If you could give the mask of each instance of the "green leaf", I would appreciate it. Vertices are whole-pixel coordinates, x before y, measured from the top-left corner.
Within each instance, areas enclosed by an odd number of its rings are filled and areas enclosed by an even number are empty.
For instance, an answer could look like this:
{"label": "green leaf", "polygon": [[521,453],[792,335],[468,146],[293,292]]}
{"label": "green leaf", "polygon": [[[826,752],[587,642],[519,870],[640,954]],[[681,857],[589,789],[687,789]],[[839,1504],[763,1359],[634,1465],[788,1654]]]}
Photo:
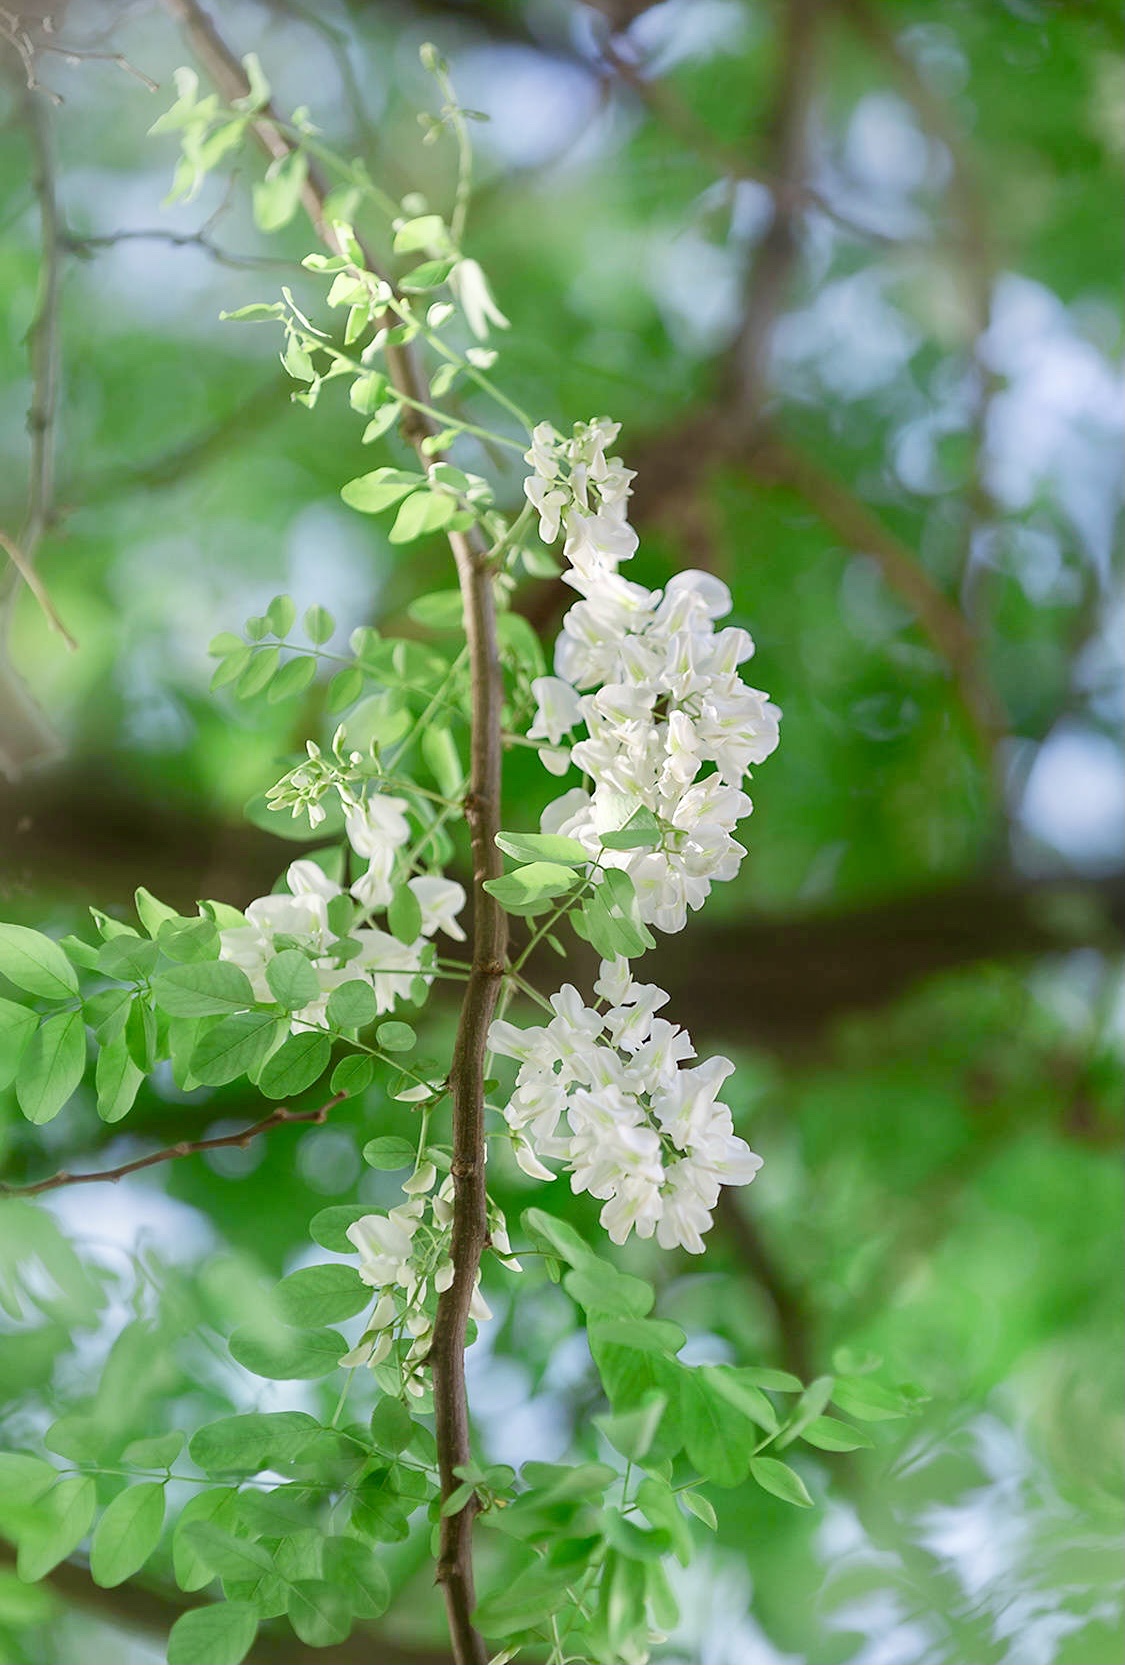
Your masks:
{"label": "green leaf", "polygon": [[908,1407],[900,1395],[865,1377],[839,1378],[832,1391],[831,1398],[840,1410],[861,1421],[874,1421],[895,1419],[907,1414]]}
{"label": "green leaf", "polygon": [[832,1452],[840,1452],[873,1447],[875,1442],[865,1431],[855,1428],[840,1420],[829,1416],[821,1416],[814,1419],[803,1429],[801,1436],[805,1442],[819,1449]]}
{"label": "green leaf", "polygon": [[609,1415],[594,1416],[593,1421],[614,1448],[631,1462],[638,1463],[647,1455],[668,1404],[668,1396],[658,1391],[654,1391],[645,1396],[643,1404],[636,1409]]}
{"label": "green leaf", "polygon": [[831,1398],[835,1378],[829,1374],[816,1379],[805,1389],[792,1412],[775,1444],[775,1449],[781,1450],[800,1437],[804,1429],[822,1413]]}
{"label": "green leaf", "polygon": [[235,691],[238,698],[247,700],[255,697],[267,688],[279,666],[280,660],[280,649],[272,645],[255,651],[251,660],[238,678]]}
{"label": "green leaf", "polygon": [[415,1425],[403,1402],[385,1395],[377,1403],[370,1419],[371,1438],[377,1449],[395,1456],[408,1445],[413,1435]]}
{"label": "green leaf", "polygon": [[680,1326],[669,1321],[644,1318],[605,1319],[600,1316],[591,1320],[590,1333],[604,1342],[638,1351],[662,1354],[672,1357],[683,1347],[686,1337]]}
{"label": "green leaf", "polygon": [[394,1053],[405,1052],[413,1049],[417,1041],[416,1033],[410,1025],[396,1020],[380,1023],[375,1034],[376,1043],[384,1051]]}
{"label": "green leaf", "polygon": [[64,1478],[37,1503],[34,1518],[20,1536],[17,1560],[18,1576],[26,1582],[34,1582],[43,1577],[75,1550],[90,1529],[96,1508],[96,1488],[92,1477],[83,1475]]}
{"label": "green leaf", "polygon": [[42,1124],[52,1120],[68,1101],[82,1080],[86,1061],[85,1025],[81,1013],[73,1012],[48,1018],[30,1040],[22,1058],[16,1080],[16,1096],[24,1116],[33,1123]]}
{"label": "green leaf", "polygon": [[788,1393],[799,1393],[803,1391],[803,1384],[800,1378],[790,1372],[764,1367],[738,1367],[738,1379],[770,1391]]}
{"label": "green leaf", "polygon": [[420,490],[403,500],[388,536],[391,544],[402,544],[445,527],[457,512],[457,505],[454,498],[445,493]]}
{"label": "green leaf", "polygon": [[280,230],[293,219],[300,205],[301,193],[308,171],[308,159],[302,151],[290,151],[281,161],[272,164],[265,179],[254,184],[252,195],[254,221],[261,231],[271,233]]}
{"label": "green leaf", "polygon": [[300,655],[290,659],[279,668],[270,685],[267,697],[269,703],[274,704],[303,693],[316,678],[317,660],[312,655]]}
{"label": "green leaf", "polygon": [[458,631],[463,629],[463,601],[459,590],[454,589],[429,593],[416,598],[407,608],[407,615],[425,627],[437,630],[451,630]]}
{"label": "green leaf", "polygon": [[349,481],[341,490],[341,497],[348,506],[365,513],[377,513],[395,504],[425,484],[425,475],[391,468],[380,468]]}
{"label": "green leaf", "polygon": [[278,954],[266,965],[266,977],[268,985],[276,1000],[288,1011],[295,1011],[316,999],[320,993],[320,986],[316,971],[307,956],[298,949],[286,949]]}
{"label": "green leaf", "polygon": [[210,691],[215,692],[239,678],[250,664],[255,651],[251,645],[243,645],[236,651],[221,659],[214,671],[210,680]]}
{"label": "green leaf", "polygon": [[411,946],[421,934],[422,914],[418,899],[408,885],[402,884],[395,892],[387,912],[387,924],[392,934],[405,946]]}
{"label": "green leaf", "polygon": [[200,1082],[206,1085],[223,1085],[243,1075],[251,1075],[266,1058],[282,1026],[276,1018],[264,1013],[243,1012],[223,1019],[200,1038],[191,1057],[191,1070]]}
{"label": "green leaf", "polygon": [[727,1366],[705,1367],[706,1381],[709,1388],[720,1395],[751,1421],[767,1433],[776,1434],[780,1425],[774,1406],[757,1385],[747,1380],[743,1371]]}
{"label": "green leaf", "polygon": [[131,1442],[122,1453],[122,1460],[139,1468],[165,1468],[173,1463],[185,1444],[185,1435],[179,1431],[172,1431],[164,1434],[145,1437]]}
{"label": "green leaf", "polygon": [[264,1378],[275,1380],[312,1380],[328,1374],[336,1367],[347,1346],[343,1336],[331,1329],[295,1329],[276,1325],[265,1329],[245,1324],[233,1332],[229,1342],[231,1354],[243,1367]]}
{"label": "green leaf", "polygon": [[437,259],[424,262],[415,267],[400,280],[400,286],[406,293],[425,292],[445,283],[456,262],[451,259]]}
{"label": "green leaf", "polygon": [[750,1452],[756,1442],[753,1424],[718,1391],[703,1369],[686,1371],[682,1385],[681,1408],[684,1444],[691,1462],[702,1476],[722,1486],[734,1486],[746,1478]]}
{"label": "green leaf", "polygon": [[274,597],[267,608],[265,616],[271,633],[279,638],[285,638],[293,627],[296,617],[296,607],[291,597],[283,594]]}
{"label": "green leaf", "polygon": [[749,1467],[751,1476],[762,1488],[788,1503],[803,1507],[813,1507],[813,1501],[799,1475],[786,1464],[776,1459],[767,1457],[752,1458]]}
{"label": "green leaf", "polygon": [[310,641],[315,645],[321,645],[330,640],[335,631],[336,622],[332,614],[320,605],[313,605],[306,610],[303,621],[305,631]]}
{"label": "green leaf", "polygon": [[598,1258],[591,1247],[569,1224],[536,1208],[525,1210],[522,1219],[523,1227],[535,1241],[572,1267],[578,1268],[590,1266],[600,1273],[608,1264]]}
{"label": "green leaf", "polygon": [[422,756],[441,793],[450,799],[454,799],[462,788],[465,772],[460,753],[453,735],[447,723],[435,722],[424,727],[421,734],[420,745]]}
{"label": "green leaf", "polygon": [[651,1286],[643,1280],[619,1273],[602,1264],[596,1270],[581,1268],[573,1270],[564,1277],[563,1284],[569,1295],[589,1313],[610,1318],[644,1318],[654,1304],[655,1294]]}
{"label": "green leaf", "polygon": [[281,1280],[274,1292],[278,1313],[286,1323],[298,1327],[334,1324],[347,1320],[365,1309],[372,1301],[372,1290],[361,1282],[354,1267],[336,1264],[322,1264],[298,1269]]}
{"label": "green leaf", "polygon": [[144,1074],[130,1055],[126,1035],[122,1033],[102,1047],[96,1059],[95,1076],[98,1115],[105,1123],[113,1123],[123,1118],[132,1108]]}
{"label": "green leaf", "polygon": [[113,1499],[99,1521],[91,1542],[90,1571],[94,1583],[105,1588],[112,1588],[126,1581],[142,1567],[158,1544],[163,1525],[165,1504],[164,1484],[154,1481],[144,1481],[130,1487]]}
{"label": "green leaf", "polygon": [[394,253],[406,253],[428,248],[448,246],[448,232],[441,216],[433,213],[418,216],[406,221],[397,227],[393,245]]}
{"label": "green leaf", "polygon": [[344,1641],[350,1632],[352,1619],[352,1606],[347,1592],[336,1588],[325,1580],[301,1580],[291,1585],[288,1595],[288,1616],[294,1631],[301,1640],[313,1647],[327,1647]]}
{"label": "green leaf", "polygon": [[[409,1141],[396,1136],[382,1136],[366,1142],[363,1151],[363,1159],[371,1167],[386,1171],[393,1171],[413,1166],[417,1147]],[[354,1252],[349,1244],[349,1251]]]}
{"label": "green leaf", "polygon": [[134,893],[135,908],[142,924],[150,937],[156,939],[162,926],[167,921],[176,921],[180,917],[174,909],[157,898],[144,887],[140,885]]}
{"label": "green leaf", "polygon": [[367,1089],[373,1077],[375,1068],[374,1060],[368,1056],[357,1054],[343,1059],[337,1064],[330,1079],[330,1091],[334,1094],[341,1093],[350,1098],[359,1096]]}
{"label": "green leaf", "polygon": [[538,861],[517,868],[510,874],[484,882],[484,888],[506,908],[525,907],[563,895],[579,883],[579,877],[571,867],[552,862]]}
{"label": "green leaf", "polygon": [[64,999],[78,992],[78,983],[74,969],[58,944],[39,932],[14,924],[0,923],[0,972],[18,987],[34,995],[52,999]]}
{"label": "green leaf", "polygon": [[326,1207],[312,1217],[309,1227],[310,1237],[322,1247],[333,1253],[354,1255],[357,1251],[346,1235],[347,1227],[372,1212],[371,1206],[366,1204],[339,1204]]}
{"label": "green leaf", "polygon": [[390,1605],[391,1589],[386,1571],[367,1545],[348,1537],[329,1537],[324,1540],[322,1553],[323,1571],[326,1581],[345,1595],[357,1619],[372,1619],[381,1616]]}
{"label": "green leaf", "polygon": [[21,1453],[0,1452],[0,1497],[22,1504],[29,1504],[34,1502],[56,1484],[60,1472],[51,1464],[42,1459]]}
{"label": "green leaf", "polygon": [[319,1430],[319,1423],[305,1412],[286,1411],[267,1413],[249,1413],[220,1419],[201,1428],[192,1437],[189,1447],[191,1459],[206,1472],[243,1472],[251,1474],[268,1467],[282,1466],[293,1460]]}
{"label": "green leaf", "polygon": [[693,1490],[688,1490],[680,1493],[680,1500],[692,1515],[697,1518],[712,1531],[716,1531],[718,1526],[718,1519],[713,1506],[705,1496]]}
{"label": "green leaf", "polygon": [[199,1492],[187,1500],[180,1512],[172,1532],[172,1560],[175,1579],[180,1588],[188,1593],[207,1587],[215,1576],[208,1562],[203,1559],[188,1536],[187,1530],[194,1522],[210,1521],[225,1527],[236,1525],[239,1496],[234,1487],[222,1487]]}
{"label": "green leaf", "polygon": [[554,834],[524,834],[501,832],[496,835],[495,842],[502,851],[517,861],[523,863],[547,862],[575,868],[586,867],[594,859],[576,839]]}
{"label": "green leaf", "polygon": [[350,665],[339,671],[331,680],[325,695],[325,711],[330,714],[342,711],[359,699],[364,692],[365,680],[363,671],[357,665]]}
{"label": "green leaf", "polygon": [[77,1463],[96,1463],[103,1452],[111,1433],[96,1417],[76,1412],[64,1415],[53,1422],[43,1435],[43,1443],[46,1449]]}
{"label": "green leaf", "polygon": [[185,922],[167,922],[160,928],[158,940],[163,953],[177,962],[185,964],[217,961],[219,946],[219,931],[211,918],[198,918]]}
{"label": "green leaf", "polygon": [[311,1031],[303,1031],[292,1035],[270,1056],[260,1072],[257,1083],[258,1089],[266,1098],[280,1099],[297,1095],[313,1085],[326,1071],[331,1061],[331,1042],[327,1034]]}
{"label": "green leaf", "polygon": [[123,980],[138,981],[148,977],[155,968],[159,953],[157,942],[134,936],[123,934],[112,938],[103,944],[97,954],[97,967],[103,974]]}
{"label": "green leaf", "polygon": [[393,417],[393,396],[388,379],[385,375],[377,371],[371,371],[356,377],[349,390],[349,402],[352,408],[361,414],[371,416],[390,398]]}
{"label": "green leaf", "polygon": [[184,1531],[185,1540],[192,1545],[203,1563],[211,1567],[213,1574],[227,1580],[254,1579],[263,1573],[272,1575],[274,1568],[273,1558],[267,1549],[244,1538],[240,1538],[209,1521],[192,1522]]}
{"label": "green leaf", "polygon": [[258,1612],[252,1603],[241,1601],[225,1601],[183,1612],[171,1628],[167,1645],[167,1665],[241,1665],[255,1640],[259,1623]]}
{"label": "green leaf", "polygon": [[[152,993],[156,1004],[171,1016],[193,1017],[211,1015],[224,1015],[245,1010],[256,1003],[253,989],[244,971],[227,961],[205,960],[175,966],[153,978]],[[166,947],[162,937],[161,946]]]}
{"label": "green leaf", "polygon": [[361,1029],[374,1020],[378,1013],[378,1006],[372,985],[364,979],[351,979],[335,988],[329,996],[326,1007],[326,1018],[331,1027],[345,1030]]}
{"label": "green leaf", "polygon": [[16,1076],[21,1060],[32,1035],[38,1026],[37,1013],[6,999],[0,998],[0,1089],[8,1087]]}
{"label": "green leaf", "polygon": [[620,830],[599,836],[602,848],[619,851],[654,847],[660,843],[662,835],[661,825],[652,812],[645,806],[641,806],[629,818]]}

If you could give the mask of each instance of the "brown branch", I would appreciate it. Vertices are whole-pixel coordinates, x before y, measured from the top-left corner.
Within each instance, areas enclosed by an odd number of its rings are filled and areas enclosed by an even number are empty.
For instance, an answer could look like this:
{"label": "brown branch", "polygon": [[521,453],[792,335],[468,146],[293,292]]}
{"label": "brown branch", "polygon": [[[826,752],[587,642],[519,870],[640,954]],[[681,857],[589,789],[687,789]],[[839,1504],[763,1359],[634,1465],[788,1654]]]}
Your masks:
{"label": "brown branch", "polygon": [[[430,1359],[435,1400],[435,1427],[443,1499],[460,1484],[455,1470],[471,1461],[471,1449],[464,1363],[468,1311],[487,1235],[484,1124],[484,1059],[487,1031],[497,1000],[506,949],[506,915],[482,885],[503,868],[495,843],[500,811],[502,678],[496,636],[495,600],[485,546],[479,537],[455,533],[449,536],[463,601],[473,698],[469,789],[466,805],[474,863],[473,966],[461,1010],[452,1065],[454,1216],[452,1231],[453,1282],[439,1299]],[[485,1665],[489,1651],[470,1620],[475,1604],[472,1557],[473,1502],[442,1520],[437,1577],[443,1588],[456,1665]],[[244,71],[196,0],[163,0],[166,8],[181,24],[194,51],[228,103],[250,91]],[[392,384],[412,402],[428,404],[426,377],[410,346],[386,346],[385,358]],[[302,189],[302,204],[318,237],[334,254],[345,252],[326,212],[327,186],[318,170],[311,166]],[[276,161],[293,150],[271,105],[249,124],[259,144]],[[436,459],[422,448],[437,429],[423,412],[403,406],[400,419],[402,432],[425,464]],[[364,249],[367,268],[378,274],[376,260]]]}
{"label": "brown branch", "polygon": [[931,645],[949,666],[957,693],[991,770],[996,768],[996,747],[1008,728],[1004,711],[981,663],[976,635],[962,613],[940,590],[912,549],[840,481],[802,450],[770,436],[756,452],[752,464],[759,477],[784,481],[795,489],[852,550],[869,555],[877,563],[887,584],[906,601]]}
{"label": "brown branch", "polygon": [[755,253],[749,276],[743,326],[731,349],[728,403],[742,437],[749,440],[757,431],[768,392],[772,340],[800,251],[800,216],[798,201],[807,181],[809,120],[816,79],[818,42],[822,22],[820,0],[787,0],[784,11],[781,63],[776,98],[770,121],[774,172],[778,181],[771,222]]}
{"label": "brown branch", "polygon": [[743,1268],[749,1272],[765,1296],[773,1313],[784,1366],[806,1383],[816,1374],[816,1361],[813,1319],[804,1291],[789,1279],[762,1237],[749,1204],[731,1190],[723,1188],[716,1210],[716,1217],[734,1249]]}
{"label": "brown branch", "polygon": [[901,247],[900,240],[858,222],[835,207],[823,193],[806,180],[790,180],[754,163],[738,149],[726,144],[703,123],[666,82],[649,77],[610,40],[601,46],[601,56],[620,82],[628,87],[655,120],[699,156],[708,160],[725,179],[759,184],[770,192],[781,211],[816,210],[851,237],[883,247]]}
{"label": "brown branch", "polygon": [[[165,1636],[173,1623],[191,1604],[177,1589],[153,1587],[134,1580],[110,1588],[95,1585],[87,1569],[73,1562],[63,1561],[42,1582],[62,1600],[99,1621],[130,1633]],[[285,1635],[267,1625],[262,1629],[246,1658],[250,1665],[368,1665],[376,1658],[380,1665],[447,1665],[448,1652],[416,1642],[398,1640],[377,1627],[358,1627],[348,1641],[324,1648],[304,1647],[289,1630]],[[5,1544],[0,1544],[0,1566],[14,1570],[14,1555]]]}
{"label": "brown branch", "polygon": [[37,1195],[72,1185],[102,1183],[116,1183],[128,1175],[155,1165],[217,1149],[233,1147],[245,1148],[256,1138],[277,1126],[298,1123],[323,1125],[331,1110],[347,1096],[341,1092],[317,1109],[297,1112],[283,1105],[241,1132],[195,1141],[182,1141],[111,1169],[75,1174],[63,1169],[47,1178],[28,1185],[14,1186],[0,1183],[0,1196],[23,1197]]}

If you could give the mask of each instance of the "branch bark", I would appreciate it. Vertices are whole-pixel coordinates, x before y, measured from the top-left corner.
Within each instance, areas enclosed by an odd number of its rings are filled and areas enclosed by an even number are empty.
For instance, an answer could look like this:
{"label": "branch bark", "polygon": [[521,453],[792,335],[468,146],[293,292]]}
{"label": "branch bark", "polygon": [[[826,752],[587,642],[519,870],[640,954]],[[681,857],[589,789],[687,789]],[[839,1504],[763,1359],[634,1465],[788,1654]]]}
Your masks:
{"label": "branch bark", "polygon": [[240,1132],[201,1140],[180,1142],[113,1168],[86,1173],[75,1173],[65,1170],[33,1183],[16,1186],[0,1183],[0,1197],[27,1197],[78,1184],[116,1183],[128,1175],[158,1164],[217,1149],[233,1147],[245,1148],[255,1139],[277,1126],[299,1123],[322,1125],[330,1112],[347,1095],[340,1093],[315,1110],[296,1112],[282,1105],[256,1123]]}
{"label": "branch bark", "polygon": [[[443,1500],[460,1484],[454,1470],[470,1462],[471,1450],[464,1359],[469,1306],[487,1239],[483,1081],[487,1030],[497,1001],[506,947],[506,915],[482,885],[503,869],[495,838],[500,822],[502,676],[497,645],[494,591],[484,542],[469,535],[451,534],[449,539],[462,596],[473,694],[469,788],[465,804],[473,851],[473,964],[460,1014],[452,1066],[454,1217],[452,1229],[453,1282],[439,1299],[430,1359],[434,1391],[436,1435]],[[471,1618],[475,1602],[472,1557],[473,1505],[442,1518],[437,1577],[443,1588],[456,1665],[486,1665],[488,1651]],[[165,7],[183,28],[195,52],[226,102],[244,96],[250,88],[241,66],[196,0],[164,0]],[[388,346],[385,359],[392,384],[411,401],[428,404],[426,377],[416,356],[407,346]],[[326,212],[327,187],[319,171],[311,166],[302,191],[302,204],[318,237],[333,253],[345,253]],[[293,148],[278,125],[277,111],[268,106],[250,126],[261,148],[276,161]],[[436,431],[430,417],[407,406],[402,410],[401,431],[426,465],[436,459],[421,448]],[[379,273],[378,264],[365,249],[367,269]]]}

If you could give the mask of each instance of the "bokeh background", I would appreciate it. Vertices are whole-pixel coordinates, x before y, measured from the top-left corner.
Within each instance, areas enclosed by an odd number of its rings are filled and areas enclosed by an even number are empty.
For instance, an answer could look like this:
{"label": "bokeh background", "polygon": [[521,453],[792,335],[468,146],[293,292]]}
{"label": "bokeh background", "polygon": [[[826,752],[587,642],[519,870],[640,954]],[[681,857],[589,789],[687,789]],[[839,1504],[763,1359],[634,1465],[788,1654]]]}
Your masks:
{"label": "bokeh background", "polygon": [[[621,421],[642,541],[635,577],[657,584],[683,564],[720,573],[758,644],[753,676],[784,708],[781,749],[758,773],[747,863],[652,966],[699,1043],[736,1056],[735,1118],[766,1166],[722,1211],[703,1263],[631,1243],[621,1262],[658,1281],[659,1310],[689,1330],[688,1358],[830,1370],[841,1349],[918,1394],[914,1418],[869,1424],[874,1451],[798,1460],[819,1508],[798,1513],[750,1487],[717,1495],[721,1527],[680,1582],[684,1620],[660,1656],[715,1665],[1108,1665],[1121,1658],[1121,930],[1125,904],[1121,565],[1121,166],[1125,150],[1125,68],[1117,7],[1090,0],[778,0],[226,5],[215,14],[235,51],[257,50],[283,106],[307,105],[330,141],[363,156],[384,189],[449,202],[451,151],[422,145],[417,113],[435,103],[417,48],[437,41],[465,104],[482,113],[469,241],[509,318],[499,373],[520,404],[560,426],[605,411]],[[42,297],[43,191],[56,201],[59,361],[55,483],[37,528],[38,570],[79,650],[68,652],[26,590],[9,582],[0,800],[3,916],[52,930],[79,929],[88,904],[123,911],[137,883],[184,907],[202,895],[242,903],[268,889],[295,849],[242,815],[304,735],[327,725],[320,686],[301,702],[240,704],[208,691],[207,641],[286,591],[355,624],[418,631],[403,610],[419,589],[449,584],[441,539],[402,551],[338,500],[345,479],[400,455],[394,438],[367,450],[343,398],[294,406],[271,331],[217,319],[288,284],[313,307],[321,294],[296,263],[313,243],[299,226],[266,240],[246,212],[258,162],[243,156],[190,203],[165,208],[175,142],[146,136],[189,49],[159,5],[72,4],[39,46],[38,75],[62,102],[27,92],[16,47],[0,42],[1,525],[16,536],[29,511],[28,334]],[[0,1320],[0,1444],[27,1442],[63,1411],[120,1413],[134,1434],[298,1399],[215,1361],[216,1340],[259,1279],[308,1260],[307,1217],[330,1200],[389,1202],[388,1177],[361,1171],[357,1145],[407,1114],[374,1089],[322,1127],[108,1188],[71,1191],[6,1221],[0,1258],[37,1254],[48,1270]],[[479,1438],[493,1461],[551,1457],[582,1447],[597,1385],[568,1301],[533,1279],[469,1355]],[[24,1588],[0,1561],[0,1660],[153,1661],[181,1598],[159,1567],[115,1592],[95,1589],[79,1556],[42,1587]],[[17,1183],[62,1164],[102,1166],[169,1139],[221,1131],[252,1108],[231,1088],[183,1096],[157,1079],[124,1129],[102,1127],[84,1093],[48,1128],[31,1130],[2,1094],[3,1169]],[[388,1553],[407,1600],[389,1628],[330,1657],[415,1661],[446,1658],[423,1528]],[[596,1230],[588,1203],[501,1169],[494,1180],[511,1218],[532,1201]],[[557,787],[525,753],[512,755],[505,825],[528,826]],[[549,643],[566,597],[544,580],[519,603]],[[468,448],[461,456],[520,496],[510,463]],[[443,1045],[454,1014],[438,1000],[426,1038]],[[265,1637],[252,1658],[301,1656]]]}

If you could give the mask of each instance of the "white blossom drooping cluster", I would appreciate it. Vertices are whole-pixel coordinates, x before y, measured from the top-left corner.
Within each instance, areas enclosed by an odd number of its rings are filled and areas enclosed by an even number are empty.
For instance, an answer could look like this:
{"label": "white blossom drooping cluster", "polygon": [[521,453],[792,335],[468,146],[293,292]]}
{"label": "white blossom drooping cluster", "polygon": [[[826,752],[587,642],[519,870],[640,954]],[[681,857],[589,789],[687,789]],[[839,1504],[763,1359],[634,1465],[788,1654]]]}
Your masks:
{"label": "white blossom drooping cluster", "polygon": [[[728,588],[711,574],[692,570],[677,574],[661,593],[622,578],[618,563],[633,556],[638,540],[626,517],[632,473],[606,451],[618,435],[618,425],[602,419],[575,426],[572,439],[563,439],[546,422],[534,429],[525,493],[539,514],[541,536],[548,544],[564,533],[565,579],[582,597],[566,614],[555,652],[555,674],[533,681],[538,710],[528,737],[545,742],[540,757],[555,774],[576,766],[588,779],[547,806],[541,830],[575,837],[605,864],[626,869],[634,882],[642,920],[668,933],[683,929],[689,910],[701,907],[714,881],[734,878],[745,852],[732,835],[736,824],[753,810],[742,784],[750,766],[762,761],[777,747],[779,712],[766,695],[742,682],[738,668],[755,650],[744,629],[714,626],[733,606]],[[659,840],[649,847],[602,852],[600,836],[618,831],[642,808],[659,823]]]}
{"label": "white blossom drooping cluster", "polygon": [[349,980],[362,979],[371,983],[379,1015],[391,1012],[400,1000],[409,1000],[418,978],[433,981],[425,963],[428,941],[439,929],[459,941],[465,937],[456,917],[466,902],[463,886],[438,874],[417,875],[404,881],[418,903],[421,916],[419,934],[412,943],[404,943],[392,933],[367,923],[372,913],[389,906],[394,897],[401,854],[410,837],[406,802],[400,798],[374,794],[348,801],[345,825],[350,848],[367,866],[347,893],[357,906],[351,927],[341,935],[329,922],[329,905],[346,892],[314,860],[293,861],[285,873],[289,894],[277,893],[252,901],[244,910],[247,924],[222,930],[220,956],[245,970],[258,1000],[273,1000],[266,970],[281,950],[296,947],[307,955],[320,983],[317,997],[291,1015],[293,1031],[325,1025],[327,1001],[333,990]]}
{"label": "white blossom drooping cluster", "polygon": [[[455,1274],[450,1249],[453,1215],[453,1179],[448,1176],[435,1191],[437,1172],[433,1161],[422,1159],[403,1188],[407,1200],[384,1214],[367,1214],[347,1228],[346,1236],[360,1256],[359,1276],[377,1294],[360,1340],[339,1362],[348,1369],[363,1366],[375,1369],[390,1358],[397,1342],[401,1343],[397,1363],[403,1388],[415,1398],[425,1393],[425,1363],[431,1348],[437,1296],[450,1287]],[[488,1240],[506,1266],[519,1272],[521,1264],[512,1257],[504,1215],[490,1203]],[[471,1318],[481,1322],[493,1316],[479,1290],[480,1273],[478,1268],[469,1310]]]}
{"label": "white blossom drooping cluster", "polygon": [[748,1184],[762,1162],[734,1132],[730,1109],[716,1099],[722,1084],[735,1066],[720,1056],[688,1069],[681,1066],[695,1056],[688,1033],[654,1014],[669,998],[659,987],[633,982],[628,960],[603,961],[595,990],[605,1011],[586,1006],[574,986],[566,985],[550,1000],[556,1015],[546,1026],[523,1029],[501,1019],[490,1026],[490,1048],[520,1063],[515,1091],[506,1109],[518,1163],[535,1178],[554,1178],[541,1159],[561,1161],[570,1173],[572,1189],[604,1200],[600,1221],[614,1242],[621,1245],[633,1230],[669,1249],[678,1245],[700,1254],[722,1184]]}

